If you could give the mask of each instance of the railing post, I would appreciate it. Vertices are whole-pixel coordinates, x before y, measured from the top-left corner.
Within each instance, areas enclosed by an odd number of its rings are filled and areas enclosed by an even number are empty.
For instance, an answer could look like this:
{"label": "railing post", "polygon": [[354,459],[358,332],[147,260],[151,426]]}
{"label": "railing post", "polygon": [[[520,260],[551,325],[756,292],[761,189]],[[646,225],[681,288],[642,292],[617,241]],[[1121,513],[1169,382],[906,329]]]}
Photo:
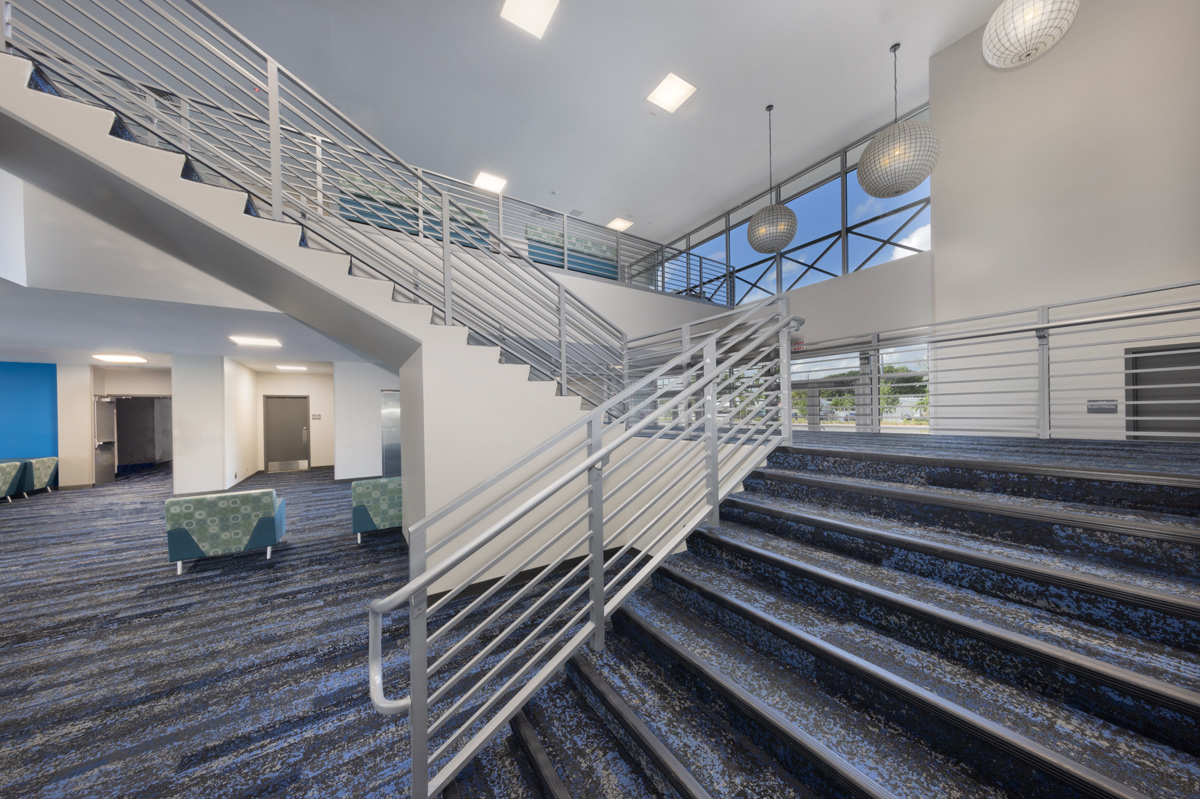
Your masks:
{"label": "railing post", "polygon": [[314,146],[315,168],[317,205],[320,212],[324,212],[323,162],[323,138],[319,136],[314,136]]}
{"label": "railing post", "polygon": [[566,214],[562,214],[562,221],[563,247],[563,267],[564,271],[569,271],[568,260],[569,255],[568,250],[567,238],[568,234],[567,230],[568,226],[568,218]]}
{"label": "railing post", "polygon": [[448,194],[444,190],[441,194],[441,225],[443,260],[444,301],[444,324],[448,326],[453,325],[453,262],[451,250],[451,242],[450,225],[451,221],[450,202]]}
{"label": "railing post", "polygon": [[12,8],[10,0],[5,0],[3,7],[3,36],[4,52],[11,54],[13,51],[12,36]]}
{"label": "railing post", "polygon": [[[1050,385],[1049,330],[1045,328],[1036,329],[1038,364],[1037,390],[1038,394],[1038,436],[1041,440],[1050,438],[1051,426]],[[1042,305],[1038,310],[1038,324],[1048,324],[1049,320],[1048,308]]]}
{"label": "railing post", "polygon": [[705,435],[707,446],[706,470],[707,474],[707,488],[710,506],[708,525],[713,528],[719,524],[719,506],[720,502],[718,465],[719,461],[718,442],[718,425],[716,385],[717,381],[716,346],[715,337],[710,336],[703,347],[704,367],[703,373],[706,384],[704,395]]}
{"label": "railing post", "polygon": [[283,220],[282,159],[281,126],[279,95],[278,63],[272,58],[268,57],[267,62],[269,130],[270,166],[272,218],[278,221]]}
{"label": "railing post", "polygon": [[[427,693],[427,590],[420,590],[411,598],[409,607],[410,665],[410,717],[411,793],[412,799],[428,799],[428,716]],[[423,575],[426,569],[426,536],[424,530],[419,529],[413,532],[410,542],[409,570],[411,582]]]}
{"label": "railing post", "polygon": [[734,307],[736,299],[735,286],[734,287],[735,277],[735,269],[727,263],[726,268],[726,293],[727,297],[726,304],[729,307]]}
{"label": "railing post", "polygon": [[[603,463],[596,463],[589,469],[588,476],[590,561],[589,566],[591,612],[590,619],[594,626],[592,646],[595,651],[602,651],[605,645],[604,541],[603,480]],[[602,419],[597,414],[588,422],[589,455],[593,455],[602,448]]]}
{"label": "railing post", "polygon": [[568,391],[567,373],[568,371],[566,293],[565,286],[560,283],[558,289],[559,335],[560,381],[561,396],[568,396]]}
{"label": "railing post", "polygon": [[616,260],[618,276],[618,282],[632,282],[628,279],[628,275],[624,271],[621,264],[621,244],[622,234],[618,230],[615,234],[615,242]]}
{"label": "railing post", "polygon": [[[783,417],[782,435],[786,444],[792,443],[791,349],[790,336],[792,326],[788,325],[779,332],[779,355],[781,406]],[[778,312],[781,320],[787,319],[790,315],[790,301],[788,297],[780,295]]]}

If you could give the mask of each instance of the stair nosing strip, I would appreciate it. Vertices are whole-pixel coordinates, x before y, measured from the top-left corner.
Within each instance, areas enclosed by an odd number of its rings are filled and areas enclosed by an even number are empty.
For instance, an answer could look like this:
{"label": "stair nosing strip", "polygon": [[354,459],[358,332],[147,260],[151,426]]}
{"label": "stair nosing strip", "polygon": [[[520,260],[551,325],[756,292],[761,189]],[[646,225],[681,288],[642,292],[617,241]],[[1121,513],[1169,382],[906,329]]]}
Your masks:
{"label": "stair nosing strip", "polygon": [[803,757],[813,763],[814,767],[831,776],[851,793],[867,799],[900,799],[889,791],[873,782],[855,769],[853,765],[780,715],[777,711],[735,683],[702,658],[680,644],[651,622],[629,607],[621,607],[613,616],[622,616],[669,653],[681,666],[706,683],[711,689],[756,718],[757,722],[785,741]]}
{"label": "stair nosing strip", "polygon": [[1118,797],[1122,799],[1150,799],[1145,795],[1068,758],[998,723],[942,698],[936,694],[865,660],[806,633],[669,566],[664,566],[659,570],[669,578],[734,613],[813,655],[943,719],[958,729],[984,741],[1040,770],[1051,774],[1092,796]]}
{"label": "stair nosing strip", "polygon": [[1076,512],[1017,507],[1003,503],[923,493],[920,489],[869,485],[854,480],[811,476],[789,471],[769,468],[760,468],[751,473],[761,479],[858,494],[867,494],[884,498],[1010,517],[1080,528],[1195,545],[1200,545],[1200,531],[1166,524],[1151,522],[1137,523],[1104,519]]}
{"label": "stair nosing strip", "polygon": [[1159,611],[1200,619],[1200,601],[1138,586],[1127,585],[1091,575],[1071,573],[1063,569],[1032,564],[949,545],[915,539],[815,513],[779,507],[755,498],[751,495],[726,497],[725,502],[744,509],[759,511],[774,517],[807,524],[952,561],[985,568],[1018,577],[1040,581]]}
{"label": "stair nosing strip", "polygon": [[566,787],[523,710],[519,710],[510,721],[510,725],[519,746],[544,793],[551,799],[574,799]]}
{"label": "stair nosing strip", "polygon": [[783,444],[778,447],[779,451],[807,456],[843,458],[849,460],[902,463],[923,466],[941,466],[974,470],[1035,475],[1107,482],[1168,485],[1172,487],[1200,488],[1200,478],[1173,473],[1131,471],[1127,470],[1095,468],[1087,469],[1074,469],[1070,467],[1009,461],[989,461],[955,457],[873,452]]}
{"label": "stair nosing strip", "polygon": [[625,701],[613,687],[585,658],[576,653],[568,663],[578,671],[579,675],[625,732],[630,735],[662,775],[682,799],[713,799],[709,793]]}
{"label": "stair nosing strip", "polygon": [[749,557],[828,586],[876,601],[984,641],[1041,661],[1183,713],[1200,718],[1200,694],[1090,657],[921,602],[821,569],[794,561],[776,553],[720,537],[704,529],[698,529],[692,536],[708,540],[716,546],[736,550]]}

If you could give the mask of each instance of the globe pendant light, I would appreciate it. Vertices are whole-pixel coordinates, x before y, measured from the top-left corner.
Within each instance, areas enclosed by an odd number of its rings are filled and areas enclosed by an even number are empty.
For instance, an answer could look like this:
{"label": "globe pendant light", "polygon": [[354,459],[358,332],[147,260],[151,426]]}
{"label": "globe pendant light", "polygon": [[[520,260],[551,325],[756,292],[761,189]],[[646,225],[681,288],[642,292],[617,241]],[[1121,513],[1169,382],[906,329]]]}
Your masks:
{"label": "globe pendant light", "polygon": [[1002,69],[1011,69],[1031,62],[1051,48],[1066,32],[1074,20],[1079,7],[1079,0],[1005,0],[994,13],[986,26],[982,46],[984,59],[991,66]]}
{"label": "globe pendant light", "polygon": [[859,162],[857,172],[859,184],[868,195],[878,198],[889,198],[899,196],[915,189],[929,177],[940,155],[940,140],[934,128],[927,123],[916,120],[898,121],[897,60],[896,54],[900,46],[899,42],[890,48],[894,58],[894,114],[895,122],[877,134],[864,150]]}
{"label": "globe pendant light", "polygon": [[[786,247],[795,236],[798,224],[796,215],[791,209],[781,204],[772,204],[761,209],[752,216],[747,226],[747,236],[750,246],[756,251],[762,253],[777,253]],[[765,107],[768,113],[769,153],[769,191],[773,191],[773,147],[771,121],[772,104]]]}

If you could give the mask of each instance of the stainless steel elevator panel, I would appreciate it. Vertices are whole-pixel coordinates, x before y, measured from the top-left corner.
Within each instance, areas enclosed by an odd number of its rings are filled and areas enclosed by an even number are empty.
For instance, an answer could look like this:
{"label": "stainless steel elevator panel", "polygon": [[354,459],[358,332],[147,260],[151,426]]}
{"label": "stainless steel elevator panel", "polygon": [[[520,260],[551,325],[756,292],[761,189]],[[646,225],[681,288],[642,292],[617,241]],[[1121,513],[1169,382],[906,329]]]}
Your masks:
{"label": "stainless steel elevator panel", "polygon": [[304,470],[309,468],[310,456],[309,397],[265,396],[264,401],[264,453],[267,472]]}
{"label": "stainless steel elevator panel", "polygon": [[401,428],[400,424],[401,414],[399,391],[386,390],[381,392],[382,452],[383,457],[382,468],[382,477],[397,477],[401,475]]}

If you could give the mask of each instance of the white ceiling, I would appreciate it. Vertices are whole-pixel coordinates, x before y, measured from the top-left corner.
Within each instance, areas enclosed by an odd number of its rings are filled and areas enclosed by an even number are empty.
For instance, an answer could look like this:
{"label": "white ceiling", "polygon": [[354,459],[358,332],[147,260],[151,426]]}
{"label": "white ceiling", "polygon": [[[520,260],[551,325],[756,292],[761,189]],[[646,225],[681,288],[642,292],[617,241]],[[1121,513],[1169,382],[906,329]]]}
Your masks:
{"label": "white ceiling", "polygon": [[[742,0],[563,0],[541,41],[499,17],[502,0],[399,0],[333,3],[326,0],[208,0],[206,4],[412,164],[470,180],[482,169],[509,179],[507,194],[558,210],[582,209],[584,219],[602,224],[619,215],[636,222],[630,232],[665,243],[766,187],[766,104],[775,103],[776,176],[789,175],[891,120],[892,43],[900,41],[899,106],[906,111],[928,100],[928,58],[985,23],[999,0]],[[697,93],[672,116],[644,99],[669,71],[697,86]]]}

